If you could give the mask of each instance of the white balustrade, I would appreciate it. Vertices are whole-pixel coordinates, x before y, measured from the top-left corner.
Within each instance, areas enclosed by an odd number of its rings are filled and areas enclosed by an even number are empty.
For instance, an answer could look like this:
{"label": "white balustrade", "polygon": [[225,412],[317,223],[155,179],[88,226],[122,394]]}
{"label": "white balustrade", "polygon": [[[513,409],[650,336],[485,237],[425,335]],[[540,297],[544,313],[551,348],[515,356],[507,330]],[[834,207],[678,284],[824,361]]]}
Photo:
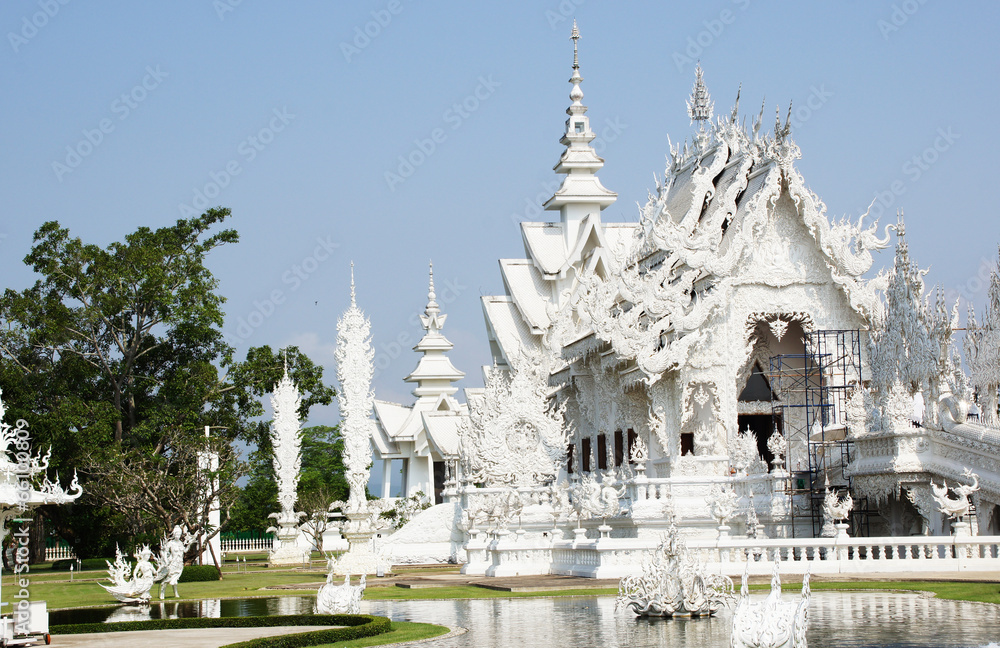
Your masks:
{"label": "white balustrade", "polygon": [[[997,571],[1000,554],[1000,536],[914,536],[907,537],[776,539],[752,539],[737,537],[686,540],[689,551],[705,562],[710,572],[739,576],[747,569],[753,575],[770,575],[775,561],[781,562],[781,573],[800,574],[808,570],[814,574],[889,574],[914,571],[947,573],[970,571]],[[650,559],[658,544],[657,539],[617,538],[597,538],[580,541],[564,540],[533,541],[530,547],[534,571],[520,573],[550,573],[605,578],[616,578],[639,573],[642,563]],[[513,543],[498,543],[486,549],[491,563],[498,565],[524,561],[523,557],[508,552],[523,552],[527,548]],[[541,558],[547,552],[548,560]]]}
{"label": "white balustrade", "polygon": [[47,547],[45,551],[45,561],[52,561],[68,559],[75,559],[76,557],[75,553],[69,545],[64,543],[60,543],[54,547]]}
{"label": "white balustrade", "polygon": [[273,549],[274,541],[272,537],[267,536],[255,538],[223,538],[221,541],[221,551],[226,554],[233,553],[269,552]]}

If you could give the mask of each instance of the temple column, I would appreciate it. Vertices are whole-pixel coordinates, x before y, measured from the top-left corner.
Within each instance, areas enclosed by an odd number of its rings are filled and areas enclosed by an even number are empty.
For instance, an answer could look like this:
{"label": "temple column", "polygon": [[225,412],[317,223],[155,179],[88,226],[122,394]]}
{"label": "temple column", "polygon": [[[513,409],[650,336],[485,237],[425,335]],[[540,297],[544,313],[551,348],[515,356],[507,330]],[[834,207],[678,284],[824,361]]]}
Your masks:
{"label": "temple column", "polygon": [[391,479],[391,475],[392,459],[383,459],[383,471],[382,480],[381,499],[387,499],[390,497]]}

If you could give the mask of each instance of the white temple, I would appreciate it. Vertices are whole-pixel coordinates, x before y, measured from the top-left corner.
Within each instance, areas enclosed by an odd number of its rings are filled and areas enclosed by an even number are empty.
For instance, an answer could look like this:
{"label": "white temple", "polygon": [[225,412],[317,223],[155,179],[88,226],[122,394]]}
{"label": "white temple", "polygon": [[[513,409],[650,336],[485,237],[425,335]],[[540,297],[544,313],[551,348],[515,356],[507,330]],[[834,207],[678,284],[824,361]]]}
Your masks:
{"label": "white temple", "polygon": [[[852,569],[834,562],[881,554],[877,550],[832,551],[859,536],[902,536],[949,533],[930,484],[946,481],[959,498],[972,497],[978,534],[1000,533],[1000,432],[996,416],[1000,366],[1000,280],[995,275],[982,325],[971,312],[965,346],[973,381],[969,384],[952,338],[958,315],[924,294],[923,274],[909,258],[901,218],[880,235],[877,223],[833,221],[794,166],[801,155],[786,117],[766,133],[762,109],[747,125],[739,113],[739,92],[731,112],[717,117],[700,66],[687,107],[694,129],[690,143],[670,147],[669,165],[634,223],[604,223],[600,213],[618,199],[597,177],[604,163],[592,147],[574,24],[574,56],[562,154],[554,169],[563,183],[544,206],[559,218],[520,226],[526,258],[500,260],[504,294],[481,298],[493,360],[485,390],[467,390],[468,408],[453,399],[462,375],[443,354],[452,346],[440,333],[444,321],[431,291],[423,322],[427,334],[414,349],[424,354],[408,381],[418,383],[413,406],[376,401],[377,432],[372,441],[376,458],[406,460],[404,495],[421,490],[459,506],[467,574],[564,573],[603,577],[634,573],[674,518],[692,546],[712,547],[720,565],[736,559],[726,543],[757,542],[757,556],[792,555],[759,549],[793,539],[824,541],[826,569]],[[887,247],[896,232],[894,269],[866,279],[875,252]],[[966,420],[974,389],[984,412],[979,422]],[[969,467],[978,477],[978,490],[956,489]]]}
{"label": "white temple", "polygon": [[418,384],[412,392],[417,400],[411,406],[375,399],[376,430],[372,437],[373,458],[383,461],[381,497],[389,498],[393,459],[400,459],[402,466],[402,494],[405,498],[422,492],[432,504],[442,503],[446,486],[458,458],[458,427],[469,408],[455,399],[458,388],[452,385],[466,375],[456,369],[446,354],[454,345],[441,333],[448,315],[442,314],[436,298],[431,264],[427,307],[420,317],[425,334],[413,349],[421,354],[417,366],[403,381]]}

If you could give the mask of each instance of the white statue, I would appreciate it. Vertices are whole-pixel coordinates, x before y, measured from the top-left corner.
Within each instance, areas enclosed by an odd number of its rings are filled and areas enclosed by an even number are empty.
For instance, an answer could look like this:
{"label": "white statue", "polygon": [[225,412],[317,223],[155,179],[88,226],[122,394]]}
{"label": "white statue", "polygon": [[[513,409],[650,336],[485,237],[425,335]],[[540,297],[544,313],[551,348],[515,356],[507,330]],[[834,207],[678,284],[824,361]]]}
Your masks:
{"label": "white statue", "polygon": [[825,496],[822,506],[823,526],[821,532],[821,537],[833,537],[837,535],[837,523],[847,518],[853,508],[853,499],[849,491],[844,498],[839,498],[836,490],[832,490],[827,486]]}
{"label": "white statue", "polygon": [[184,533],[180,525],[175,525],[169,538],[162,538],[158,563],[158,569],[155,580],[161,583],[160,594],[160,599],[164,599],[167,585],[172,586],[175,598],[179,596],[177,588],[177,584],[183,570],[185,554],[188,548],[194,541],[194,537],[189,533],[184,537]]}
{"label": "white statue", "polygon": [[347,504],[343,511],[347,520],[341,533],[349,543],[349,549],[334,565],[333,570],[339,575],[376,573],[379,568],[378,559],[373,549],[371,540],[375,533],[367,499],[367,486],[371,461],[371,440],[375,423],[371,419],[374,400],[371,384],[374,368],[374,350],[371,344],[371,324],[357,304],[352,263],[350,292],[351,298],[350,306],[337,322],[337,344],[335,354],[337,362],[337,373],[340,384],[338,399],[341,416],[341,432],[344,443],[343,461],[350,490]]}
{"label": "white statue", "polygon": [[118,601],[128,604],[137,604],[148,603],[151,597],[150,591],[155,581],[156,570],[150,561],[152,552],[148,545],[143,545],[135,555],[136,561],[135,568],[131,567],[123,553],[116,546],[116,559],[114,564],[108,561],[108,578],[112,581],[112,585],[100,585],[105,589]]}
{"label": "white statue", "polygon": [[737,507],[739,498],[736,492],[731,487],[724,487],[718,484],[714,484],[710,490],[709,494],[706,499],[712,517],[718,521],[720,536],[728,532],[728,527],[725,522],[734,515]]}
{"label": "white statue", "polygon": [[938,486],[931,481],[930,485],[933,498],[939,507],[939,512],[943,513],[949,517],[961,521],[968,514],[971,507],[969,496],[979,490],[978,481],[978,476],[967,467],[963,472],[963,476],[971,481],[971,485],[959,485],[952,488],[958,497],[952,498],[948,496],[949,489],[945,480],[942,481],[942,486]]}
{"label": "white statue", "polygon": [[345,575],[343,584],[339,585],[333,584],[334,571],[332,560],[325,584],[317,591],[316,614],[359,614],[362,596],[366,586],[366,575],[362,575],[358,586],[350,585],[350,575]]}
{"label": "white statue", "polygon": [[676,525],[672,523],[667,536],[656,551],[652,562],[645,564],[640,575],[624,577],[620,582],[616,605],[628,607],[639,616],[680,617],[701,617],[713,615],[723,606],[731,603],[734,599],[732,582],[728,577],[706,573],[704,565],[695,561],[680,538]]}
{"label": "white statue", "polygon": [[748,570],[744,572],[739,599],[733,614],[730,648],[807,648],[806,633],[808,625],[808,610],[810,601],[809,572],[804,575],[800,601],[781,601],[781,585],[778,573],[779,562],[775,560],[770,593],[763,602],[753,603],[749,600]]}
{"label": "white statue", "polygon": [[269,527],[267,531],[276,535],[277,539],[269,557],[269,563],[278,565],[299,564],[303,563],[303,552],[298,545],[300,518],[307,514],[294,510],[297,499],[297,487],[301,464],[301,432],[299,418],[301,399],[296,385],[290,378],[286,363],[283,376],[274,387],[270,400],[274,417],[270,427],[270,435],[273,451],[272,460],[278,486],[278,500],[281,510],[268,516],[277,520],[277,527]]}

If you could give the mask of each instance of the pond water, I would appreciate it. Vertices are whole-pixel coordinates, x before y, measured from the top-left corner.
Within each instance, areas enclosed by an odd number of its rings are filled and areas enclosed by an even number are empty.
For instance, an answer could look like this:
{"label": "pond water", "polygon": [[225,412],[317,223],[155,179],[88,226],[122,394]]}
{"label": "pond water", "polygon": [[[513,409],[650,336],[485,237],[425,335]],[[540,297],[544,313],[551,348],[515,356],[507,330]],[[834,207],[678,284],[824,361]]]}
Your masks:
{"label": "pond water", "polygon": [[114,607],[87,608],[49,611],[49,625],[132,621],[159,619],[203,617],[231,617],[312,614],[315,607],[315,596],[283,596],[240,599],[208,599],[200,601],[176,602],[155,600],[146,606],[125,605]]}
{"label": "pond water", "polygon": [[[616,610],[613,597],[584,598],[442,601],[365,601],[363,611],[402,621],[421,621],[468,628],[468,634],[426,643],[427,648],[592,647],[608,648],[641,647],[728,648],[732,610],[723,610],[716,618],[681,620],[641,620],[626,610]],[[1000,639],[1000,606],[943,601],[916,594],[812,592],[810,615],[811,621],[807,636],[809,645],[815,648],[886,646],[895,648],[982,647]],[[797,591],[789,586],[783,596],[797,597]]]}
{"label": "pond water", "polygon": [[[641,620],[626,610],[616,610],[613,597],[581,597],[577,598],[498,599],[441,601],[362,601],[362,612],[387,616],[394,620],[425,622],[468,628],[468,634],[426,642],[427,648],[590,647],[613,648],[627,647],[728,648],[731,610],[724,610],[714,618],[685,620]],[[1000,616],[1000,606],[939,600],[918,594],[869,592],[812,592],[808,645],[823,648],[883,647],[898,648],[1000,648]],[[211,600],[189,603],[154,602],[144,609],[130,606],[50,612],[50,624],[206,616],[213,617],[312,613],[315,597],[287,596],[237,600]],[[798,596],[795,588],[785,588],[785,597]]]}

